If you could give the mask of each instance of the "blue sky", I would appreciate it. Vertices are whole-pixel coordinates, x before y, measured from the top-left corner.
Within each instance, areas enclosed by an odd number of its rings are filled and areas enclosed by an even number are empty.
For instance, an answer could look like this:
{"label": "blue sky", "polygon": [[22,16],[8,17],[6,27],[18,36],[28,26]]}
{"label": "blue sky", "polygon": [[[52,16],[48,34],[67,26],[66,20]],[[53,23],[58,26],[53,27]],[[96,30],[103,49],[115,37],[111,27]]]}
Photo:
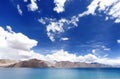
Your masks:
{"label": "blue sky", "polygon": [[[98,56],[105,56],[105,55],[110,58],[115,58],[120,57],[120,40],[119,42],[120,36],[120,7],[119,9],[120,2],[119,0],[113,1],[113,0],[109,2],[108,0],[104,1],[105,0],[62,0],[64,1],[56,0],[1,0],[0,3],[0,26],[4,29],[6,30],[6,26],[11,26],[12,30],[17,33],[19,32],[22,33],[31,39],[33,39],[37,41],[38,42],[37,46],[33,47],[32,50],[39,53],[44,55],[49,54],[54,50],[61,50],[61,49],[65,51],[72,52],[72,54],[81,55],[85,55],[91,53]],[[116,5],[113,4],[115,3]]]}

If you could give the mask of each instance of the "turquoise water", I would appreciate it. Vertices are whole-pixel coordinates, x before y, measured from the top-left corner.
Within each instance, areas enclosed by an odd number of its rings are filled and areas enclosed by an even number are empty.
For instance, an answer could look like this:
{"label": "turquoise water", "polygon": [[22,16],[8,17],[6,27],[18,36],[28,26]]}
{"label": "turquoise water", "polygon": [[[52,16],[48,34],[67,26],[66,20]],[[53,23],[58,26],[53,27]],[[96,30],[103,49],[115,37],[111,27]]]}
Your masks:
{"label": "turquoise water", "polygon": [[50,69],[44,68],[46,69],[32,68],[34,69],[30,68],[0,68],[0,79],[120,79],[120,69],[118,68],[114,68],[100,69],[84,68],[68,69]]}

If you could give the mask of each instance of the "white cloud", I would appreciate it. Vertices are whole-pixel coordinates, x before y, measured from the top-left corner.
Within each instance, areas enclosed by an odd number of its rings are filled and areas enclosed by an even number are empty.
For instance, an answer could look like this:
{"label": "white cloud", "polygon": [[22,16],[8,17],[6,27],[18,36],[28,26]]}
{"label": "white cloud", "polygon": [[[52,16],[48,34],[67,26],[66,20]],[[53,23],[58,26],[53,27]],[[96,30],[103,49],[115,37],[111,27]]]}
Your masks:
{"label": "white cloud", "polygon": [[39,21],[39,22],[43,24],[46,24],[45,20],[42,18],[37,20]]}
{"label": "white cloud", "polygon": [[33,40],[31,40],[26,36],[21,33],[16,33],[18,34],[14,33],[12,34],[10,34],[6,35],[6,40],[8,45],[13,48],[24,50],[28,51],[33,47],[37,45],[37,41]]}
{"label": "white cloud", "polygon": [[[68,29],[70,27],[65,27],[70,24],[72,24],[70,21],[62,18],[63,19],[61,19],[58,21],[50,21],[50,22],[47,26],[46,28],[48,37],[49,37],[51,41],[55,41],[55,38],[57,35],[65,32],[65,29]],[[67,24],[68,25],[66,25],[66,24]]]}
{"label": "white cloud", "polygon": [[9,31],[4,30],[1,26],[0,29],[0,59],[18,59],[18,60],[22,59],[37,58],[39,57],[40,58],[43,56],[41,55],[36,53],[32,50],[30,49],[37,45],[37,41],[29,38],[23,34],[21,33],[17,33],[13,32],[11,27],[9,26],[7,26],[7,30]]}
{"label": "white cloud", "polygon": [[98,57],[92,54],[88,54],[84,56],[83,57],[84,62],[90,63],[95,62],[97,62],[95,61],[99,58]]}
{"label": "white cloud", "polygon": [[46,58],[51,61],[71,61],[72,62],[79,61],[76,55],[74,54],[69,54],[66,50],[65,52],[62,48],[61,50],[54,51],[53,54],[50,54],[46,55]]}
{"label": "white cloud", "polygon": [[[95,56],[102,57],[107,57],[109,55],[105,53],[109,52],[111,49],[112,48],[109,48],[103,44],[99,44],[101,43],[97,44],[94,44],[90,45],[91,49],[92,48],[91,53],[95,55]],[[92,46],[92,47],[91,47],[91,46]]]}
{"label": "white cloud", "polygon": [[92,52],[94,55],[96,53],[96,49],[93,49]]}
{"label": "white cloud", "polygon": [[105,15],[106,13],[106,20],[111,19],[115,20],[115,23],[120,23],[120,7],[119,9],[120,4],[120,0],[93,0],[90,5],[89,4],[87,8],[89,9],[81,14],[83,15],[81,16],[90,15],[88,14],[97,15],[97,11],[96,13],[97,10],[100,14],[102,11]]}
{"label": "white cloud", "polygon": [[46,27],[47,34],[50,40],[54,42],[56,38],[59,34],[66,32],[65,31],[74,27],[77,27],[78,26],[77,23],[79,21],[77,17],[74,16],[70,19],[60,18],[62,19],[58,20],[49,18],[46,18],[42,19],[44,18],[38,19],[39,22],[47,26]]}
{"label": "white cloud", "polygon": [[55,32],[64,32],[64,30],[62,26],[63,26],[63,22],[61,22],[61,20],[58,22],[51,22],[47,27],[47,31],[50,32],[50,31]]}
{"label": "white cloud", "polygon": [[67,52],[69,51],[65,51],[62,49],[60,50],[54,51],[53,54],[49,54],[45,56],[46,59],[50,61],[64,61],[79,62],[94,63],[95,62],[107,65],[116,66],[120,66],[120,61],[119,63],[120,59],[120,58],[111,59],[109,58],[105,58],[109,55],[106,54],[105,56],[101,57],[99,57],[93,54],[79,55],[74,54]]}
{"label": "white cloud", "polygon": [[66,37],[63,37],[59,40],[64,41],[66,41],[70,39]]}
{"label": "white cloud", "polygon": [[38,8],[37,1],[35,0],[31,0],[31,3],[27,5],[29,11],[34,11],[38,10]]}
{"label": "white cloud", "polygon": [[55,35],[49,32],[47,34],[50,40],[53,42],[55,41],[54,35],[55,37]]}
{"label": "white cloud", "polygon": [[53,54],[42,55],[37,53],[36,53],[32,50],[30,49],[37,45],[37,41],[29,38],[23,34],[21,33],[15,33],[10,26],[7,26],[7,30],[4,30],[1,26],[0,29],[0,59],[10,59],[23,60],[35,58],[43,60],[52,61],[64,61],[79,62],[84,62],[88,63],[97,62],[103,64],[115,66],[120,66],[120,58],[113,59],[107,58],[105,58],[109,55],[106,55],[102,57],[97,56],[93,54],[80,55],[72,54],[74,53],[70,53],[67,51],[62,50],[64,49],[54,51]]}
{"label": "white cloud", "polygon": [[[91,5],[88,5],[87,9],[89,10],[85,11],[84,12],[74,16],[69,19],[62,18],[58,20],[49,18],[42,19],[44,18],[39,19],[39,22],[45,25],[46,25],[47,34],[51,41],[55,41],[57,36],[59,36],[59,34],[61,34],[65,32],[65,31],[70,29],[76,26],[76,27],[78,26],[77,22],[78,22],[80,18],[91,14],[91,15],[95,15],[99,14],[97,12],[101,13],[102,12],[106,15],[105,20],[113,19],[115,23],[119,23],[120,21],[120,10],[119,5],[120,7],[120,1],[118,0],[109,0],[111,1],[107,0],[94,0],[89,4]],[[58,4],[55,5],[58,5],[62,3],[62,4],[66,2],[66,0],[62,1],[63,0],[57,0],[53,1]],[[104,48],[104,50],[111,50],[108,48]],[[58,11],[59,13],[59,8]],[[64,11],[64,8],[63,9]]]}
{"label": "white cloud", "polygon": [[6,26],[7,30],[11,33],[14,33],[12,30],[11,26],[6,25],[8,26]]}
{"label": "white cloud", "polygon": [[51,61],[65,61],[78,62],[82,62],[91,63],[96,61],[97,59],[97,57],[96,56],[92,54],[88,54],[83,56],[82,55],[78,56],[75,54],[69,53],[68,51],[64,51],[63,49],[55,51],[54,50],[53,54],[49,54],[45,56],[46,58],[47,59]]}
{"label": "white cloud", "polygon": [[68,0],[54,0],[55,6],[54,11],[58,12],[56,13],[60,13],[64,11],[65,11],[64,6],[65,6],[65,2]]}
{"label": "white cloud", "polygon": [[23,13],[21,9],[19,3],[17,6],[17,7],[18,12],[21,16]]}
{"label": "white cloud", "polygon": [[24,2],[28,2],[28,0],[24,0]]}
{"label": "white cloud", "polygon": [[120,61],[119,63],[120,59],[120,58],[111,59],[109,58],[102,58],[95,61],[98,62],[102,64],[114,66],[118,66],[119,68],[120,64]]}
{"label": "white cloud", "polygon": [[105,46],[102,46],[103,50],[108,51],[112,50],[111,49]]}
{"label": "white cloud", "polygon": [[64,32],[63,26],[63,22],[59,21],[60,22],[52,22],[48,25],[46,31],[47,29],[47,32],[48,38],[49,36],[51,41],[55,41],[55,37],[54,39],[55,34],[56,32],[56,34]]}
{"label": "white cloud", "polygon": [[120,40],[117,40],[117,43],[120,43]]}

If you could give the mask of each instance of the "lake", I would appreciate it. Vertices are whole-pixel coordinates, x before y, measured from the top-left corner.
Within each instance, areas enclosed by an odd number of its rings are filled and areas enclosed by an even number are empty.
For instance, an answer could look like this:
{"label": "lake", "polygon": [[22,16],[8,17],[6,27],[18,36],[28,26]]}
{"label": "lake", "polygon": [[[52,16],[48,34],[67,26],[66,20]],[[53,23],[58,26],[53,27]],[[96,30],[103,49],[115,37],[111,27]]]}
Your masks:
{"label": "lake", "polygon": [[120,79],[120,68],[75,68],[69,69],[71,68],[66,69],[62,69],[50,68],[0,68],[0,79]]}

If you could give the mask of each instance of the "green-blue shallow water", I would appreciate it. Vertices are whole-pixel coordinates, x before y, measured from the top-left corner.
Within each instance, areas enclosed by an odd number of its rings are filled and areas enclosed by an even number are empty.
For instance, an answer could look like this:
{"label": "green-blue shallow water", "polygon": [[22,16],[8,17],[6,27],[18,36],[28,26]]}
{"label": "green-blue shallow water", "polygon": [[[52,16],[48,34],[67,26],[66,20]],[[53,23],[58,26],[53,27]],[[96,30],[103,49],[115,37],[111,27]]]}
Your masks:
{"label": "green-blue shallow water", "polygon": [[120,79],[120,69],[118,68],[104,68],[100,69],[96,68],[83,68],[67,69],[54,69],[48,68],[50,69],[44,68],[45,69],[35,68],[0,68],[0,79]]}

